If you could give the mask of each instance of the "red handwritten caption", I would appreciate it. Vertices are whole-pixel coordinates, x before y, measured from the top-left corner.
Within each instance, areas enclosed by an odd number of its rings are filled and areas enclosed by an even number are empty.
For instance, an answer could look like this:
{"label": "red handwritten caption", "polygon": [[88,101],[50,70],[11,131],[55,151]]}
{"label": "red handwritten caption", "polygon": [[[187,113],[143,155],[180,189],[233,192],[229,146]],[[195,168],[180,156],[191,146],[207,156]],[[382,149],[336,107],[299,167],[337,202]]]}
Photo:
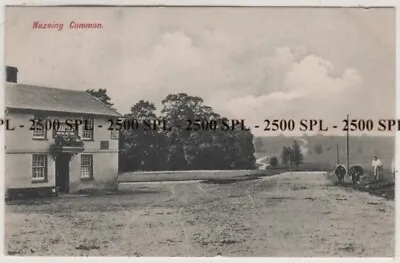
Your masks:
{"label": "red handwritten caption", "polygon": [[55,22],[46,22],[34,21],[32,25],[32,29],[37,30],[50,30],[61,31],[65,29],[63,28],[66,28],[73,30],[84,30],[97,29],[101,29],[103,28],[103,24],[99,22],[81,22],[71,21],[68,23],[68,27],[65,27],[65,23]]}

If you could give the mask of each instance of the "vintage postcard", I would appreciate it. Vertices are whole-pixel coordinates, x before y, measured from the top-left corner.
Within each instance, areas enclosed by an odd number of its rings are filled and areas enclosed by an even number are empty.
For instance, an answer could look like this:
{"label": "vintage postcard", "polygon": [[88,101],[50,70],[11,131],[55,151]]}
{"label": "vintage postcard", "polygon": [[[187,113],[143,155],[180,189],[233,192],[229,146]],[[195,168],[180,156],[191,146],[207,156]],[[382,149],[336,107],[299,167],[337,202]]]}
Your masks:
{"label": "vintage postcard", "polygon": [[4,30],[5,41],[4,112],[0,125],[5,137],[4,172],[4,254],[10,256],[242,257],[395,257],[395,135],[400,129],[400,120],[396,118],[395,8],[316,7],[72,6],[6,6]]}

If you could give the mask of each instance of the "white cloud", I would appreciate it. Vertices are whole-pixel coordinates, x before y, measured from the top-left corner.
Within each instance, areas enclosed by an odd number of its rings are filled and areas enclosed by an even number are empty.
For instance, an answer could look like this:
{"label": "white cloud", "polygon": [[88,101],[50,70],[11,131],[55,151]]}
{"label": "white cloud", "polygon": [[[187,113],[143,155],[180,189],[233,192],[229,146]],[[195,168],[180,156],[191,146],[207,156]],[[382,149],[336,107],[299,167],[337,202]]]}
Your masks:
{"label": "white cloud", "polygon": [[283,90],[297,91],[303,94],[303,96],[317,96],[324,95],[324,97],[329,96],[336,95],[349,89],[354,89],[359,87],[362,81],[361,77],[355,69],[346,69],[342,75],[337,77],[332,77],[333,66],[331,62],[319,57],[313,55],[309,55],[301,60],[300,62],[292,64],[290,70],[285,75],[283,86]]}
{"label": "white cloud", "polygon": [[[358,71],[350,68],[346,69],[340,74],[331,61],[309,53],[305,46],[279,47],[271,52],[259,45],[253,46],[249,43],[243,50],[243,43],[235,43],[217,31],[204,30],[194,38],[182,31],[166,32],[158,38],[156,44],[139,54],[132,54],[132,59],[125,59],[124,74],[131,89],[127,88],[125,96],[114,96],[116,105],[126,105],[125,112],[131,105],[140,99],[146,99],[156,103],[159,109],[161,100],[170,93],[185,92],[191,95],[202,97],[207,105],[213,107],[216,112],[231,118],[246,119],[248,123],[261,125],[265,118],[289,118],[293,119],[325,117],[342,117],[346,108],[345,102],[349,102],[340,98],[350,92],[356,92],[364,80]],[[341,102],[341,107],[337,110],[337,101]]]}
{"label": "white cloud", "polygon": [[[332,62],[318,56],[307,53],[305,46],[278,47],[272,54],[260,46],[254,47],[249,44],[245,50],[241,48],[242,44],[231,43],[224,35],[214,31],[205,30],[195,41],[182,31],[164,33],[153,47],[147,51],[134,58],[135,64],[133,68],[130,62],[125,68],[125,75],[134,80],[136,88],[131,90],[125,97],[119,97],[115,104],[126,104],[126,97],[133,97],[140,99],[145,99],[158,103],[167,95],[171,93],[184,92],[193,95],[202,97],[207,105],[212,106],[216,112],[231,118],[245,119],[250,123],[260,124],[266,117],[299,119],[304,117],[313,118],[315,113],[320,115],[325,111],[331,111],[337,102],[344,93],[358,89],[362,83],[362,78],[357,70],[348,68],[340,75],[333,75],[335,67]],[[318,108],[317,113],[314,107]]]}
{"label": "white cloud", "polygon": [[[297,120],[301,118],[325,118],[328,122],[337,117],[340,118],[345,113],[340,110],[346,108],[345,103],[351,102],[345,98],[347,93],[359,90],[363,81],[357,70],[348,68],[340,76],[332,76],[334,65],[329,61],[314,55],[308,55],[304,56],[305,52],[300,57],[294,50],[287,47],[276,48],[274,55],[265,59],[265,64],[258,64],[272,81],[266,81],[265,85],[269,84],[273,84],[272,91],[268,90],[272,87],[265,86],[263,90],[263,94],[259,94],[259,90],[255,87],[249,87],[247,96],[232,98],[226,105],[226,111],[231,113],[235,118],[245,118],[252,124],[260,124],[266,118],[289,118]],[[253,77],[250,71],[249,77]]]}

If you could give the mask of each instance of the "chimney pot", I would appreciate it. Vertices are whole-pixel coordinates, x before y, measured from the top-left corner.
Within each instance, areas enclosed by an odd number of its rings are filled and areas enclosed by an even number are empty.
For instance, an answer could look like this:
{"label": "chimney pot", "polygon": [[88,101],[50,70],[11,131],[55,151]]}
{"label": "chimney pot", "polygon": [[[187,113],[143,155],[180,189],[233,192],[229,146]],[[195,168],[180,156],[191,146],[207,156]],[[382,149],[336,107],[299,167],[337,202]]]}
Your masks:
{"label": "chimney pot", "polygon": [[18,68],[9,66],[6,66],[6,81],[8,82],[17,83],[17,78]]}

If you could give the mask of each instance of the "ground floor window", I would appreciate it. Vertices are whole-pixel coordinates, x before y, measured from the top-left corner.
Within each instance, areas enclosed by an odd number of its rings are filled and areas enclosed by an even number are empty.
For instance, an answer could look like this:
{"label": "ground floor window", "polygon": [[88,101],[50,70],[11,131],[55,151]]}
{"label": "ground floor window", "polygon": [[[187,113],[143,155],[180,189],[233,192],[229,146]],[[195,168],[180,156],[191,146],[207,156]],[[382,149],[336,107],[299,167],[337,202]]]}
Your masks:
{"label": "ground floor window", "polygon": [[81,178],[84,179],[93,179],[93,155],[86,154],[82,154],[81,157]]}
{"label": "ground floor window", "polygon": [[35,181],[42,181],[47,179],[47,155],[45,154],[34,154],[32,160],[32,180]]}

